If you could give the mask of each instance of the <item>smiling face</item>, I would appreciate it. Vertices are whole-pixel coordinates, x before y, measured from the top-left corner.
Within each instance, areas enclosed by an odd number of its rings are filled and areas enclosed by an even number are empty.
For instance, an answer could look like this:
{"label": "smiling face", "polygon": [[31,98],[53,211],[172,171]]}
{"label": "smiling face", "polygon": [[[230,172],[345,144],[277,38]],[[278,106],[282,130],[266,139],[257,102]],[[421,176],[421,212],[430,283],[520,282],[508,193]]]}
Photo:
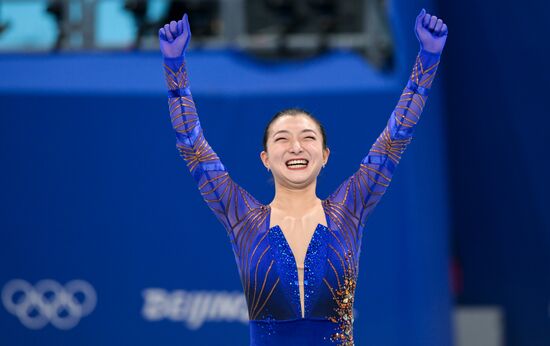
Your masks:
{"label": "smiling face", "polygon": [[260,156],[265,167],[269,168],[272,172],[276,184],[284,186],[293,189],[305,187],[315,182],[318,175],[323,165],[327,162],[330,152],[328,148],[323,149],[323,138],[319,127],[315,121],[305,114],[301,115],[284,115],[275,120],[270,126],[267,138],[267,151],[262,151]]}

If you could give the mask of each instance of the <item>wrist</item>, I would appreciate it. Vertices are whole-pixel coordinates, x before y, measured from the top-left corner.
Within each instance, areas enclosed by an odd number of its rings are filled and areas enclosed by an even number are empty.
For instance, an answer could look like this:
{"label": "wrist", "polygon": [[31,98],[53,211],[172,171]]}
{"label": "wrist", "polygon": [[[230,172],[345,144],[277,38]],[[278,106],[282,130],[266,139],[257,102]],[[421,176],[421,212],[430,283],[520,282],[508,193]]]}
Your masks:
{"label": "wrist", "polygon": [[[183,55],[176,57],[169,57],[163,56],[163,60],[165,67],[169,68],[172,72],[180,71],[185,63],[185,57],[186,56]],[[183,69],[185,68],[184,66]]]}
{"label": "wrist", "polygon": [[433,52],[421,46],[419,50],[419,55],[423,55],[427,57],[435,58],[439,59],[441,56],[442,51],[437,52]]}
{"label": "wrist", "polygon": [[437,53],[431,52],[421,47],[418,53],[418,58],[422,64],[423,68],[426,69],[436,64],[440,61],[441,56],[441,52]]}
{"label": "wrist", "polygon": [[441,54],[430,52],[421,47],[416,59],[410,79],[407,85],[407,87],[417,93],[427,96],[428,91],[431,87],[435,73],[439,64]]}
{"label": "wrist", "polygon": [[182,55],[173,57],[171,57],[163,55],[163,58],[164,62],[172,64],[179,64],[183,63],[185,59],[185,55],[183,53]]}
{"label": "wrist", "polygon": [[190,94],[189,87],[189,82],[186,68],[185,64],[185,57],[186,56],[182,55],[177,57],[163,57],[164,63],[164,71],[167,82],[170,97],[181,96],[185,96]]}

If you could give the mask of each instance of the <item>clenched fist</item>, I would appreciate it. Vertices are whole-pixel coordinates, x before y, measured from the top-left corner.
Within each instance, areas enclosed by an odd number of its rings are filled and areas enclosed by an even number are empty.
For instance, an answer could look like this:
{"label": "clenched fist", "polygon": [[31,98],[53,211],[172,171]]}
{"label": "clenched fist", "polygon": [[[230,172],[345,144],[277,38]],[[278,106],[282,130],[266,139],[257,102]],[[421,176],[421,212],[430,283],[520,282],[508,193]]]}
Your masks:
{"label": "clenched fist", "polygon": [[419,15],[417,16],[415,26],[415,32],[420,44],[421,48],[422,49],[428,52],[436,54],[441,54],[445,45],[448,33],[448,29],[446,24],[435,16],[426,13],[425,9],[422,9]]}
{"label": "clenched fist", "polygon": [[178,21],[172,21],[159,30],[160,49],[164,57],[169,58],[176,58],[184,55],[191,38],[191,34],[187,14],[184,14],[183,18]]}

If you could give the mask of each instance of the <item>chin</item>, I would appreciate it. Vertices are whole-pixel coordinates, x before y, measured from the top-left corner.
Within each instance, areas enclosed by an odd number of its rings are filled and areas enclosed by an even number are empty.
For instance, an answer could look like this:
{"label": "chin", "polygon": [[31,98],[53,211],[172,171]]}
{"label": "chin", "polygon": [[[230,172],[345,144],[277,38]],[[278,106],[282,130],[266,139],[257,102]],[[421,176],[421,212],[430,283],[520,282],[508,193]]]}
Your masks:
{"label": "chin", "polygon": [[315,182],[317,177],[317,175],[310,174],[310,175],[299,178],[297,177],[285,177],[284,180],[294,187],[305,187]]}

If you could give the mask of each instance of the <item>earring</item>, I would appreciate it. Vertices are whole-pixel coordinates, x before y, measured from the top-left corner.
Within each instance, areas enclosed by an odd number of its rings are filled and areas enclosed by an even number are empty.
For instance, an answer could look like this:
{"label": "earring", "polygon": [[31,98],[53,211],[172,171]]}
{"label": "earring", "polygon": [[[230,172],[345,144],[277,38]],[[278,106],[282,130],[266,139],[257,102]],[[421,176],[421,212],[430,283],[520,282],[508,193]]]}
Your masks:
{"label": "earring", "polygon": [[325,168],[326,164],[323,164],[322,168]]}
{"label": "earring", "polygon": [[267,171],[270,172],[270,168],[268,167],[267,166]]}

